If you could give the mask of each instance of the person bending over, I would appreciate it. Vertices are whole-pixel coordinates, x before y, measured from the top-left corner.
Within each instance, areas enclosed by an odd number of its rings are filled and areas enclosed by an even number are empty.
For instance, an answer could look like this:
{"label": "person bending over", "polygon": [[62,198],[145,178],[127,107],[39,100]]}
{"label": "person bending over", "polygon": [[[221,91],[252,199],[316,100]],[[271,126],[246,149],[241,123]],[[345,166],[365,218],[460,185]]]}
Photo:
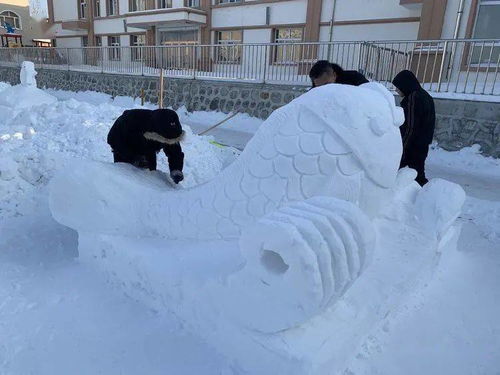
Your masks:
{"label": "person bending over", "polygon": [[178,116],[175,111],[167,109],[150,110],[144,109],[127,110],[117,119],[108,133],[107,142],[111,146],[115,163],[121,162],[131,164],[139,168],[156,170],[157,166],[156,154],[162,149],[168,159],[170,175],[173,181],[177,184],[184,179],[183,172],[184,155],[180,143],[184,134]]}
{"label": "person bending over", "polygon": [[400,128],[403,144],[403,153],[400,168],[409,167],[417,171],[417,176],[416,180],[421,186],[425,185],[428,181],[425,175],[425,161],[427,157],[429,146],[432,142],[435,128],[435,108],[433,99],[421,86],[417,78],[411,71],[404,70],[397,74],[392,83],[396,88],[399,95],[403,97],[401,104],[405,114],[405,122]]}
{"label": "person bending over", "polygon": [[332,83],[345,84],[356,86],[369,82],[364,75],[357,71],[353,70],[344,70],[338,65],[325,60],[320,60],[314,64],[309,73],[312,83],[312,88],[317,87]]}

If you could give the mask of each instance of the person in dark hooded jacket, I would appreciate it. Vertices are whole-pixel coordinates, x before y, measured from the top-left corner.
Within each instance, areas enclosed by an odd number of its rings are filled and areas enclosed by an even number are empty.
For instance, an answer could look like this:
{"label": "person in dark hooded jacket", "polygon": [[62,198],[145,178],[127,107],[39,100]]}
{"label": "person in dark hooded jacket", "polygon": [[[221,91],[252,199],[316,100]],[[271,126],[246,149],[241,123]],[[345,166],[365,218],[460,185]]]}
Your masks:
{"label": "person in dark hooded jacket", "polygon": [[369,82],[364,75],[357,71],[344,70],[338,65],[325,60],[318,60],[313,66],[310,71],[309,75],[312,82],[312,87],[318,87],[327,84],[333,83],[357,86]]}
{"label": "person in dark hooded jacket", "polygon": [[432,142],[435,128],[435,110],[433,98],[422,88],[417,78],[411,71],[404,70],[397,74],[392,83],[397,89],[399,95],[403,97],[401,104],[405,114],[405,122],[400,128],[403,144],[403,154],[400,167],[409,167],[417,171],[417,176],[416,180],[421,186],[425,185],[428,181],[425,176],[425,161],[427,157],[429,146]]}
{"label": "person in dark hooded jacket", "polygon": [[176,184],[183,180],[183,171],[184,154],[180,145],[181,140],[184,134],[178,116],[175,111],[167,109],[150,110],[144,109],[134,109],[125,111],[115,122],[108,134],[107,141],[112,149],[115,163],[122,162],[131,164],[137,167],[156,171],[157,165],[156,154],[162,149],[168,159],[170,174],[171,178]]}

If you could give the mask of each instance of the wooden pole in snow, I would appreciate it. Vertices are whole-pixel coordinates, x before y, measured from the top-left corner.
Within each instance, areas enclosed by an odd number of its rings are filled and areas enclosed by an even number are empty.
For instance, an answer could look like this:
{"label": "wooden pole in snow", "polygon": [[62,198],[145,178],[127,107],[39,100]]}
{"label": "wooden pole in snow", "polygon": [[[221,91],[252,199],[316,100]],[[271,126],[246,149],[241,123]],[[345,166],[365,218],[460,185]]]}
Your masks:
{"label": "wooden pole in snow", "polygon": [[212,130],[213,129],[221,125],[234,117],[239,113],[237,112],[235,112],[223,120],[209,128],[198,134],[200,135],[200,136],[205,134]]}
{"label": "wooden pole in snow", "polygon": [[159,109],[162,109],[163,107],[164,88],[164,72],[162,68],[160,71],[160,81],[159,100]]}

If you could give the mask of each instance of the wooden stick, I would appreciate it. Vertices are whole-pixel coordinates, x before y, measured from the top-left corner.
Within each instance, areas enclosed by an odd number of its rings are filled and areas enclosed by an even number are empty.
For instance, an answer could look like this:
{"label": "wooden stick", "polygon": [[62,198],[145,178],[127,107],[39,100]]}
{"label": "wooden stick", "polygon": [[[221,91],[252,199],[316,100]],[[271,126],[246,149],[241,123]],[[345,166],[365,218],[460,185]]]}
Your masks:
{"label": "wooden stick", "polygon": [[144,106],[145,102],[145,92],[143,88],[141,88],[141,106]]}
{"label": "wooden stick", "polygon": [[160,74],[160,82],[159,101],[159,109],[161,109],[163,108],[163,104],[164,86],[164,73],[163,69],[161,69]]}
{"label": "wooden stick", "polygon": [[205,134],[212,130],[213,129],[221,125],[234,117],[239,113],[237,112],[235,112],[223,120],[209,128],[198,134],[200,135],[200,136]]}

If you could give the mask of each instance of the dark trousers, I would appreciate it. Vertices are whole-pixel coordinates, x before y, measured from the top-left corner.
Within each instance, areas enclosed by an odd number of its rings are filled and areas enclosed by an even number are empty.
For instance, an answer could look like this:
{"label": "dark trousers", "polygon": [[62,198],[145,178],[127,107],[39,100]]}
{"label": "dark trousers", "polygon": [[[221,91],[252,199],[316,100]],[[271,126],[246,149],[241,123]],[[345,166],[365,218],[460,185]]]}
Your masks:
{"label": "dark trousers", "polygon": [[[156,165],[152,166],[151,158],[146,155],[128,154],[122,153],[118,151],[112,150],[115,164],[121,162],[131,164],[138,168],[144,169],[148,169],[152,170],[156,169]],[[154,155],[155,161],[156,159],[156,155]]]}
{"label": "dark trousers", "polygon": [[400,168],[407,167],[417,170],[417,176],[416,181],[423,187],[428,181],[425,175],[425,163],[428,153],[429,145],[420,145],[411,147],[404,151],[400,166]]}

